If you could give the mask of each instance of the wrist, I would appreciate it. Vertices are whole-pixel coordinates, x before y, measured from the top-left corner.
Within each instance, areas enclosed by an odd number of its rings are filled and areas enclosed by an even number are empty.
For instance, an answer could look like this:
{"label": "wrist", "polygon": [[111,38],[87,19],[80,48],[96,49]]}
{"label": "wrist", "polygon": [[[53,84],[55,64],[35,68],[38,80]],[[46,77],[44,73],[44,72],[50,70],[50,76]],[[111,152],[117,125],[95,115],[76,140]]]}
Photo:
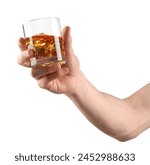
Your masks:
{"label": "wrist", "polygon": [[70,92],[65,95],[69,97],[69,98],[74,100],[75,98],[75,100],[79,98],[84,98],[90,93],[94,91],[94,92],[98,90],[86,79],[86,78],[82,72],[80,72],[75,79],[74,84],[72,84],[73,88],[71,91],[72,92]]}
{"label": "wrist", "polygon": [[80,71],[79,73],[74,76],[73,77],[74,81],[72,82],[71,86],[70,90],[71,89],[67,94],[66,92],[66,96],[68,96],[70,98],[75,97],[81,94],[82,91],[84,87],[88,82],[88,81],[85,77],[83,73]]}

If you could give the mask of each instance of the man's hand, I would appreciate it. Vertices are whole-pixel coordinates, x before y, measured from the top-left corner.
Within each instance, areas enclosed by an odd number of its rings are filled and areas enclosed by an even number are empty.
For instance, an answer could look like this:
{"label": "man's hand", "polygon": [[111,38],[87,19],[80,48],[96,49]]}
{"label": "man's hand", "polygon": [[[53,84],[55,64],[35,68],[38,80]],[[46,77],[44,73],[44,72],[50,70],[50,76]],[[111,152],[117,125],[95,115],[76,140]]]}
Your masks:
{"label": "man's hand", "polygon": [[[73,101],[80,111],[84,114],[87,119],[99,129],[109,135],[121,141],[126,141],[136,137],[145,130],[150,127],[150,84],[149,84],[125,99],[120,99],[111,95],[98,91],[83,75],[79,68],[79,63],[76,57],[73,52],[71,39],[70,32],[70,28],[66,26],[62,34],[65,44],[66,59],[67,61],[65,65],[56,64],[48,65],[45,67],[41,67],[32,68],[32,76],[38,80],[39,86],[50,91],[54,93],[64,93]],[[18,63],[26,67],[30,67],[30,59],[32,56],[32,51],[28,51],[25,45],[25,41],[22,37],[19,41],[19,46],[22,52],[18,59]]]}
{"label": "man's hand", "polygon": [[[79,64],[78,60],[74,54],[72,47],[72,39],[70,33],[70,29],[69,27],[65,27],[62,33],[62,36],[64,40],[65,45],[66,59],[66,64],[65,64],[61,66],[61,65],[57,63],[55,64],[51,64],[44,67],[41,66],[39,67],[32,68],[32,75],[38,82],[40,87],[48,90],[51,92],[56,93],[73,94],[76,90],[77,85],[80,78],[78,78],[82,75],[79,68]],[[21,51],[22,51],[20,56],[18,58],[18,63],[23,66],[28,67],[30,67],[30,59],[32,56],[32,51],[27,50],[27,48],[25,44],[25,40],[22,38],[20,38],[18,44]]]}

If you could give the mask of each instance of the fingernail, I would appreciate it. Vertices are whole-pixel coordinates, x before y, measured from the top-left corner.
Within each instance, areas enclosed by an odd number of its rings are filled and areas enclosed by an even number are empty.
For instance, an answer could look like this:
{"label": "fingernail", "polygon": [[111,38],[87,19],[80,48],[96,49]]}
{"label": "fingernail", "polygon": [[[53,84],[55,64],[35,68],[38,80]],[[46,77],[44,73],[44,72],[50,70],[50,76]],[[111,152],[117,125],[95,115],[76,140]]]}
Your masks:
{"label": "fingernail", "polygon": [[54,72],[59,70],[61,67],[61,65],[60,64],[56,64],[50,68],[48,69],[53,72],[54,70]]}
{"label": "fingernail", "polygon": [[19,41],[20,43],[24,43],[24,41],[25,43],[24,38],[20,38]]}
{"label": "fingernail", "polygon": [[55,64],[52,68],[54,71],[59,70],[61,68],[60,64]]}
{"label": "fingernail", "polygon": [[28,51],[28,55],[33,56],[34,54],[34,50],[30,49]]}
{"label": "fingernail", "polygon": [[71,30],[71,27],[67,26],[66,25],[67,30]]}
{"label": "fingernail", "polygon": [[57,63],[57,67],[60,68],[61,68],[61,64]]}

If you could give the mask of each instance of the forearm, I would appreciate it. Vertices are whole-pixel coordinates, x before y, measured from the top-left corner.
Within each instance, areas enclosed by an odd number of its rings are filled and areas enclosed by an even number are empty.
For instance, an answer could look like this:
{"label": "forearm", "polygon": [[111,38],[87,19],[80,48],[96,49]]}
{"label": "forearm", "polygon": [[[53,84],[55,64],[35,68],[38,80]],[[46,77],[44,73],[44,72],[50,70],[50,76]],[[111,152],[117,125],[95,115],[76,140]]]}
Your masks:
{"label": "forearm", "polygon": [[142,131],[143,127],[145,127],[141,120],[140,121],[141,114],[137,111],[126,101],[112,96],[101,92],[96,89],[84,76],[80,76],[79,82],[75,91],[72,95],[68,95],[68,96],[76,105],[80,110],[92,124],[93,124],[99,129],[111,136],[117,139],[122,141],[130,139],[137,135]]}

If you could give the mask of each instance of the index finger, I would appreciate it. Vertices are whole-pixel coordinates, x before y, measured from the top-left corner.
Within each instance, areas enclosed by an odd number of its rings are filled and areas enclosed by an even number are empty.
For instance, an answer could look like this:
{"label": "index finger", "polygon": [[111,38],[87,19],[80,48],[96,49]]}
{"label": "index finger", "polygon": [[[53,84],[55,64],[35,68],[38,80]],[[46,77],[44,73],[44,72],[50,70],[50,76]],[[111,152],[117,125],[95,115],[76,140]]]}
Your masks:
{"label": "index finger", "polygon": [[18,45],[21,51],[23,51],[27,49],[27,47],[25,43],[25,39],[24,38],[20,38],[18,42]]}

